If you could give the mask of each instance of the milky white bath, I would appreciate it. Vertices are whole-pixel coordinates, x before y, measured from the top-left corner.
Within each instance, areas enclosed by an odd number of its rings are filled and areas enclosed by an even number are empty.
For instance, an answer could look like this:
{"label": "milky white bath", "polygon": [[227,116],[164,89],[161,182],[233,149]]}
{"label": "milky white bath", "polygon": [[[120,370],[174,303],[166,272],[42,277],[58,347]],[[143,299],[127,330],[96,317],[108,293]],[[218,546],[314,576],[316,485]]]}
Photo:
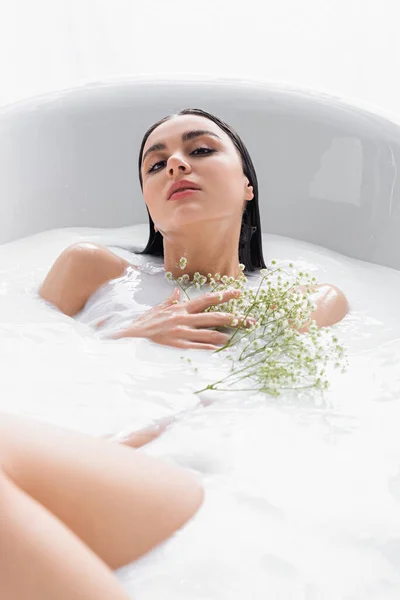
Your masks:
{"label": "milky white bath", "polygon": [[[161,259],[134,255],[125,248],[142,247],[147,238],[147,225],[114,230],[68,229],[46,232],[0,247],[0,410],[26,415],[98,436],[141,427],[154,419],[188,409],[186,416],[152,444],[140,450],[178,463],[199,473],[206,490],[206,502],[194,519],[171,539],[132,566],[119,570],[119,579],[135,600],[350,600],[395,600],[400,592],[400,272],[358,261],[309,244],[272,235],[263,235],[265,261],[276,258],[282,266],[290,262],[325,282],[335,284],[346,293],[352,311],[335,329],[350,358],[347,374],[332,370],[330,391],[283,395],[278,398],[233,391],[199,396],[192,393],[215,381],[223,371],[221,356],[207,351],[186,351],[159,346],[141,339],[108,340],[88,324],[107,304],[117,320],[129,319],[168,296],[173,288],[165,278]],[[85,240],[107,245],[139,267],[128,276],[101,288],[76,320],[67,317],[37,298],[37,288],[60,252],[71,243]],[[191,365],[180,357],[192,358]]]}

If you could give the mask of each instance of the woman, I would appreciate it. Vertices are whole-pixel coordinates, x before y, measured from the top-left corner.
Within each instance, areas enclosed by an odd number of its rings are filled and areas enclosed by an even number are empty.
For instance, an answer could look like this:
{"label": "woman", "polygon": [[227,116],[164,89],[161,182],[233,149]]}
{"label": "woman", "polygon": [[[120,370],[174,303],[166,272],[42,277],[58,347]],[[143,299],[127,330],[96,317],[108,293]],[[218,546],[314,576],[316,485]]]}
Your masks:
{"label": "woman", "polygon": [[[196,512],[202,501],[202,489],[188,474],[130,449],[125,446],[139,447],[159,434],[166,424],[133,435],[120,445],[9,416],[0,418],[0,549],[0,584],[3,597],[18,600],[29,597],[33,600],[114,599],[127,598],[111,571],[137,558],[168,537]],[[139,158],[140,178],[150,221],[150,238],[143,254],[163,255],[165,269],[178,276],[183,274],[177,265],[181,256],[187,257],[188,268],[184,271],[190,275],[197,271],[238,277],[240,261],[251,272],[263,267],[256,175],[248,152],[236,133],[220,120],[200,110],[185,110],[154,125],[144,137]],[[220,300],[216,294],[204,294],[185,303],[179,303],[179,290],[175,289],[173,294],[116,333],[114,337],[142,337],[168,346],[213,350],[226,343],[228,335],[208,328],[231,325],[232,315],[202,312],[210,305],[225,302],[241,292],[227,290]],[[104,284],[122,277],[131,266],[128,261],[100,245],[80,243],[67,248],[56,261],[39,290],[41,297],[69,316],[76,316]],[[344,295],[333,286],[322,285],[314,317],[319,325],[330,325],[343,318],[348,309]]]}
{"label": "woman", "polygon": [[[245,273],[265,267],[263,258],[256,173],[247,150],[240,138],[229,126],[216,117],[198,109],[186,109],[153,125],[144,136],[139,155],[139,176],[149,217],[150,237],[143,253],[164,257],[164,268],[176,277],[186,273],[190,276],[197,271],[204,275],[210,273],[236,277],[240,274],[239,263],[245,264]],[[225,302],[236,294],[229,290],[220,302],[215,294],[205,294],[190,302],[173,304],[180,299],[178,288],[162,302],[114,333],[113,337],[143,337],[160,344],[176,347],[215,350],[229,339],[229,335],[208,328],[231,325],[232,315],[217,312],[203,313],[209,305]],[[76,316],[103,285],[124,275],[130,266],[128,261],[105,248],[96,244],[78,243],[66,249],[55,262],[40,290],[41,296],[69,316]],[[311,315],[319,326],[331,325],[342,319],[348,311],[347,299],[334,285],[321,284],[316,291],[317,310]],[[183,272],[177,264],[183,255],[187,260],[187,268]],[[106,304],[101,324],[108,319],[107,310],[112,312],[112,304]],[[128,295],[128,303],[132,303],[132,295]]]}

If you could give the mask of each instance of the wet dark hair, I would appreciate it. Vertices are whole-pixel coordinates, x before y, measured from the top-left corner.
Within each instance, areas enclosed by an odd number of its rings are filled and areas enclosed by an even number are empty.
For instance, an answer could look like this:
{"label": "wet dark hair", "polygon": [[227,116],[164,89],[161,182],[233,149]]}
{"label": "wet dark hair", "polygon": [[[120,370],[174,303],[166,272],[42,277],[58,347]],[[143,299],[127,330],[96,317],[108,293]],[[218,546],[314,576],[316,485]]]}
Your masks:
{"label": "wet dark hair", "polygon": [[[263,257],[262,247],[261,227],[258,200],[258,182],[254,166],[248,151],[238,134],[227,124],[214,115],[200,109],[185,109],[174,115],[165,117],[150,127],[143,138],[139,154],[139,178],[141,187],[144,187],[141,173],[143,150],[149,136],[158,126],[176,116],[193,115],[204,117],[212,121],[229,136],[241,156],[243,171],[253,189],[254,198],[247,202],[242,217],[242,222],[239,240],[239,262],[245,264],[245,271],[250,272],[266,267]],[[154,224],[147,207],[150,230],[148,243],[140,254],[147,254],[157,256],[164,256],[164,252],[162,235],[154,230]]]}

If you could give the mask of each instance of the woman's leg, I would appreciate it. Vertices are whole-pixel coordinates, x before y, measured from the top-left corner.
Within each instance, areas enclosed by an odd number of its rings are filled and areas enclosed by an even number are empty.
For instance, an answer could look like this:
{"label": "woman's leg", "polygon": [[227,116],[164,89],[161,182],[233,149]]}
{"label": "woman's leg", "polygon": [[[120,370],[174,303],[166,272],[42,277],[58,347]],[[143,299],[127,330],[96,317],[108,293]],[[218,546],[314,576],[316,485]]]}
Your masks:
{"label": "woman's leg", "polygon": [[128,600],[128,596],[124,591],[110,569],[62,523],[45,508],[12,483],[4,474],[0,471],[0,597],[5,600],[102,600]]}
{"label": "woman's leg", "polygon": [[[5,581],[5,574],[10,573],[10,585],[24,586],[27,579],[27,556],[41,556],[31,574],[31,585],[42,585],[47,581],[54,586],[63,586],[65,581],[78,584],[77,577],[71,582],[72,571],[80,576],[79,583],[82,587],[81,596],[76,591],[76,598],[85,598],[84,585],[95,584],[96,577],[112,582],[112,576],[103,563],[114,569],[133,561],[167,538],[193,516],[202,502],[203,492],[198,483],[185,471],[144,455],[124,446],[16,417],[5,415],[0,417],[1,505],[0,537],[3,543],[6,535],[9,544],[15,544],[14,559],[10,562],[10,553],[0,555],[0,581]],[[92,596],[87,592],[87,598],[102,598],[97,587]],[[17,574],[20,567],[25,576],[13,578],[13,564]],[[57,595],[49,593],[48,598],[63,598],[59,591]],[[37,590],[37,598],[44,600],[45,595]],[[34,598],[31,587],[26,587],[30,598]],[[11,598],[20,598],[17,591]],[[74,598],[71,592],[65,598]],[[81,545],[78,538],[90,549]]]}
{"label": "woman's leg", "polygon": [[[316,322],[317,327],[326,327],[334,325],[343,319],[349,311],[349,304],[347,298],[340,289],[333,285],[324,283],[313,286],[313,290],[310,298],[316,303],[316,310],[311,313],[309,322],[299,329],[300,333],[308,332],[312,319]],[[302,292],[306,291],[306,286],[299,286],[297,289]]]}

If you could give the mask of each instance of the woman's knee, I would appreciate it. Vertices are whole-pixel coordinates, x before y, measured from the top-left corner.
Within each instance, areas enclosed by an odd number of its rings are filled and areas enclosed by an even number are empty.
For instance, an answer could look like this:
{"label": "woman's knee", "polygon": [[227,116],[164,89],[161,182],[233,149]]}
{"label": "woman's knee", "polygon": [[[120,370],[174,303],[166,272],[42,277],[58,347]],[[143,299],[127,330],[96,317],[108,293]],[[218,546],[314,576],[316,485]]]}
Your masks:
{"label": "woman's knee", "polygon": [[191,483],[187,482],[191,489],[191,494],[190,503],[189,514],[188,518],[191,518],[200,508],[204,501],[204,487],[198,478],[196,478],[188,474],[189,479],[190,477],[190,482]]}
{"label": "woman's knee", "polygon": [[316,291],[315,300],[317,304],[317,309],[314,314],[318,326],[323,327],[334,325],[343,319],[349,311],[349,306],[347,298],[339,288],[331,284],[319,284]]}
{"label": "woman's knee", "polygon": [[175,489],[170,489],[175,498],[174,502],[176,511],[176,523],[174,529],[178,529],[185,525],[198,512],[204,501],[204,488],[199,479],[187,471],[183,471],[181,474],[180,480]]}

